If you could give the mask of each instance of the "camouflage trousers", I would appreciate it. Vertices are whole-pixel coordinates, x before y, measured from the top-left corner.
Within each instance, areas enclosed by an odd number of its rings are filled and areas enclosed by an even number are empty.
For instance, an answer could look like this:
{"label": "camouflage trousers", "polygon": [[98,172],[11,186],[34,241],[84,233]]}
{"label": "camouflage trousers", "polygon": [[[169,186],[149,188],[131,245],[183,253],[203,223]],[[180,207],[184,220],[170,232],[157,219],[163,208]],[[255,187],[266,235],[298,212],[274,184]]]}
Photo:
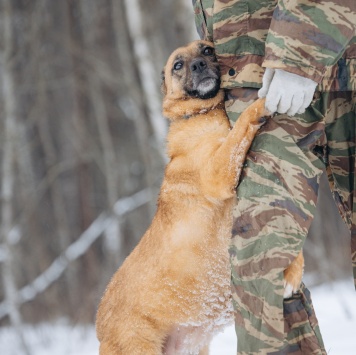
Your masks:
{"label": "camouflage trousers", "polygon": [[[277,115],[268,121],[256,137],[248,154],[237,191],[237,203],[233,211],[234,219],[230,252],[233,301],[236,312],[235,325],[238,338],[238,354],[326,354],[319,328],[312,304],[309,291],[302,285],[300,292],[289,299],[283,301],[283,272],[301,250],[315,213],[320,176],[326,168],[334,197],[341,214],[351,231],[352,255],[354,275],[356,270],[356,244],[355,225],[356,221],[355,174],[355,145],[356,93],[351,92],[316,93],[312,104],[305,113],[292,118],[285,115]],[[227,92],[226,108],[230,119],[233,123],[245,108],[257,98],[257,89],[234,89]]]}

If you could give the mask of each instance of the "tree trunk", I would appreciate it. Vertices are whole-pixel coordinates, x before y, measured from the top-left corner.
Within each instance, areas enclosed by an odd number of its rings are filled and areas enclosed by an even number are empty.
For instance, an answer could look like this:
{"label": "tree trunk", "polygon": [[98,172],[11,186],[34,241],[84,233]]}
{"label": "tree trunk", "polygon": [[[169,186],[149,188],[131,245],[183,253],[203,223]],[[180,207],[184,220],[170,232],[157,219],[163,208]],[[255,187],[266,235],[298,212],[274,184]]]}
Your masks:
{"label": "tree trunk", "polygon": [[16,115],[16,103],[13,72],[15,64],[13,43],[14,39],[12,23],[12,9],[11,0],[3,0],[3,26],[4,44],[2,81],[3,85],[4,103],[4,115],[5,120],[3,146],[1,196],[2,198],[0,239],[3,244],[3,248],[5,252],[5,258],[3,262],[2,275],[5,297],[9,310],[10,321],[16,330],[19,338],[22,345],[22,349],[25,354],[30,354],[24,336],[22,329],[23,324],[18,302],[18,293],[15,278],[13,271],[13,256],[11,236],[11,232],[15,226],[13,211],[14,210],[13,201],[15,173],[14,169],[15,163],[15,143],[17,138]]}

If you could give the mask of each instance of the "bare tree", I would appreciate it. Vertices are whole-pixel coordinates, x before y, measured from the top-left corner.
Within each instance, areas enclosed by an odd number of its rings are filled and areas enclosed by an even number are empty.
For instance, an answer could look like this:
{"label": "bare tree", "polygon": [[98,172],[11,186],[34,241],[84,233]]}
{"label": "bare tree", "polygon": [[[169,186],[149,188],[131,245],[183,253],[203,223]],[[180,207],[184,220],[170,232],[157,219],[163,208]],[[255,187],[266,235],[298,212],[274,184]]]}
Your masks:
{"label": "bare tree", "polygon": [[15,328],[22,344],[22,348],[25,354],[30,354],[22,330],[22,319],[19,308],[17,287],[15,277],[13,271],[13,257],[11,233],[16,227],[13,213],[14,211],[14,190],[15,172],[14,168],[15,164],[15,150],[17,137],[16,116],[16,99],[14,87],[14,69],[15,67],[14,36],[12,24],[12,5],[10,0],[4,0],[2,4],[3,18],[4,48],[2,63],[3,70],[2,72],[3,94],[5,124],[4,125],[3,150],[2,165],[2,178],[0,194],[2,198],[1,215],[0,240],[2,241],[5,256],[2,267],[2,277],[5,295],[5,299],[9,310],[10,321]]}
{"label": "bare tree", "polygon": [[[0,324],[10,324],[17,327],[20,335],[22,322],[33,323],[65,316],[75,322],[93,322],[98,301],[109,278],[137,243],[149,224],[156,208],[156,198],[162,178],[166,158],[165,145],[167,122],[162,116],[160,87],[161,71],[171,51],[197,37],[194,30],[193,10],[189,1],[143,0],[61,0],[2,0],[1,8],[0,56],[1,60],[0,121],[0,275]],[[339,223],[333,210],[327,218],[329,224],[325,227],[325,219],[318,218],[308,240],[309,246],[306,255],[309,271],[323,272],[325,279],[345,274],[347,235],[341,247],[334,234],[345,234],[343,229],[333,229],[331,224]],[[330,257],[338,271],[330,271],[325,262]],[[333,202],[321,202],[322,208]],[[319,254],[318,262],[312,259]]]}
{"label": "bare tree", "polygon": [[159,145],[159,151],[162,152],[164,148],[164,138],[167,132],[167,126],[165,121],[162,116],[161,112],[160,95],[157,89],[155,72],[153,64],[152,57],[150,56],[149,45],[144,33],[142,24],[144,16],[140,6],[139,0],[125,0],[125,10],[129,32],[132,40],[136,62],[138,63],[138,67],[144,94],[143,98],[145,101],[148,108],[149,118],[153,128],[156,139]]}

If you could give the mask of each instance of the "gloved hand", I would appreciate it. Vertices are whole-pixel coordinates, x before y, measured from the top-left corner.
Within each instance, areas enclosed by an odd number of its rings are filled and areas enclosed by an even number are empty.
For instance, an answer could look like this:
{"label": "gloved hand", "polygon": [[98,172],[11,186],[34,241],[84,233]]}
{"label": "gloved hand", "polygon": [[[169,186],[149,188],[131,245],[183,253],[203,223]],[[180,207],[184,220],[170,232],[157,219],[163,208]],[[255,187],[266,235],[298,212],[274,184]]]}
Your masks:
{"label": "gloved hand", "polygon": [[290,116],[294,116],[296,113],[301,114],[311,104],[317,83],[310,79],[291,73],[285,71],[281,69],[276,69],[266,68],[263,78],[262,87],[258,92],[258,96],[262,98],[266,97],[266,101],[265,106],[268,111],[272,113],[276,112],[281,113],[286,113]]}

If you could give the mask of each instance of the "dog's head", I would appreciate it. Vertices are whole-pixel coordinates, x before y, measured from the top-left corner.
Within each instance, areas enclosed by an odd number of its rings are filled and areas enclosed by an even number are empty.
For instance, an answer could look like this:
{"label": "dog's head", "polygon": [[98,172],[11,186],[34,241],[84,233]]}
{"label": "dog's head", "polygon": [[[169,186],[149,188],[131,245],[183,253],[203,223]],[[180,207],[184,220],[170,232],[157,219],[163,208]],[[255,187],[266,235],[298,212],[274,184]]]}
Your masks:
{"label": "dog's head", "polygon": [[203,41],[195,41],[185,46],[177,49],[171,54],[163,71],[162,84],[162,91],[164,95],[172,95],[183,98],[192,97],[202,99],[209,99],[215,97],[220,88],[220,73],[212,42]]}
{"label": "dog's head", "polygon": [[162,92],[164,96],[163,110],[166,117],[173,118],[191,114],[197,110],[203,109],[209,106],[214,106],[216,101],[221,101],[222,95],[222,91],[220,91],[220,71],[212,43],[207,41],[194,41],[186,46],[176,49],[170,56],[162,73]]}

